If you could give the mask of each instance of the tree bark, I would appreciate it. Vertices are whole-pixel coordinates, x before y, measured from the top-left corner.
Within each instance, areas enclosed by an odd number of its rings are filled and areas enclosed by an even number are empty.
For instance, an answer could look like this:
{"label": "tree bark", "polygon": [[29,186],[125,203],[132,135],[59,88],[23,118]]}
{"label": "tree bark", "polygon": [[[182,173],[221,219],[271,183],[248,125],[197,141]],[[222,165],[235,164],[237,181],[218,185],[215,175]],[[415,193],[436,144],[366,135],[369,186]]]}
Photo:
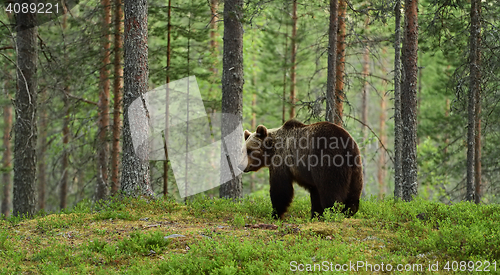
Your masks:
{"label": "tree bark", "polygon": [[[364,82],[362,94],[361,105],[362,110],[361,113],[361,121],[362,121],[364,125],[368,125],[368,105],[367,101],[369,89],[368,77],[369,73],[369,50],[368,46],[365,46],[363,57],[363,74]],[[363,126],[362,128],[363,136],[363,140],[367,142],[368,136],[368,131],[367,127]],[[363,149],[363,155],[367,156],[366,155],[366,145]]]}
{"label": "tree bark", "polygon": [[67,207],[68,178],[69,170],[69,143],[70,133],[69,126],[70,120],[69,103],[69,99],[68,95],[69,91],[69,87],[67,85],[64,89],[63,101],[64,103],[64,114],[62,132],[63,136],[62,139],[63,143],[62,160],[62,172],[60,188],[60,208],[63,209]]}
{"label": "tree bark", "polygon": [[[149,162],[138,157],[134,150],[129,120],[131,116],[128,111],[129,107],[136,98],[143,97],[148,90],[148,46],[147,9],[148,5],[146,0],[124,0],[125,21],[124,28],[124,86],[123,107],[124,111],[123,146],[121,189],[124,195],[131,196],[145,195],[150,196],[154,195],[150,185],[149,168]],[[133,134],[143,135],[147,135],[147,125],[142,129],[137,129],[138,132]]]}
{"label": "tree bark", "polygon": [[338,18],[338,0],[330,0],[330,9],[329,32],[329,44],[327,52],[328,54],[327,84],[326,95],[326,113],[325,120],[334,123],[336,114],[335,113],[335,98],[336,78],[337,40]]}
{"label": "tree bark", "polygon": [[[384,91],[381,95],[380,102],[380,106],[379,127],[380,135],[379,133],[380,139],[381,147],[385,145],[387,141],[386,128],[386,95],[385,91],[387,90],[387,81],[383,79],[383,91]],[[379,198],[383,198],[386,192],[386,183],[385,185],[386,171],[385,167],[386,161],[386,153],[384,150],[380,150],[378,163],[378,167],[377,176],[379,187]],[[384,77],[387,73],[386,68],[386,63],[384,58],[382,61],[382,66],[381,70]],[[385,46],[382,51],[385,57],[386,52],[387,52]]]}
{"label": "tree bark", "polygon": [[[169,132],[168,134],[169,126],[169,92],[170,74],[171,52],[171,0],[168,0],[168,14],[167,37],[167,60],[166,85],[166,101],[167,103],[165,107],[165,118],[164,141],[164,148],[165,160],[163,164],[163,195],[165,198],[168,194],[168,153],[167,148],[168,140]],[[211,34],[212,37],[212,31]]]}
{"label": "tree bark", "polygon": [[[61,167],[62,166],[60,189],[60,208],[62,209],[66,208],[67,204],[68,181],[68,177],[69,153],[69,140],[70,134],[69,125],[70,121],[69,90],[69,81],[67,77],[63,80],[66,82],[63,91],[63,110],[64,114],[63,119],[62,133],[63,135],[62,140],[63,144],[62,159]],[[62,25],[63,31],[66,31],[67,25],[67,11],[65,6],[64,8],[63,22]],[[66,62],[68,61],[68,57],[65,51],[64,56]]]}
{"label": "tree bark", "polygon": [[[226,137],[240,125],[242,120],[242,97],[244,81],[243,70],[243,25],[242,27],[243,15],[242,11],[244,2],[243,0],[226,0],[224,6],[224,29],[222,91],[222,129],[221,131],[222,137]],[[221,185],[219,191],[220,197],[233,198],[233,199],[242,197],[242,188],[241,175],[236,176],[230,167],[231,172],[233,172],[233,179]],[[240,133],[237,138],[226,143],[227,152],[237,152],[240,148],[243,133]],[[229,157],[222,154],[221,158],[225,159],[229,159]]]}
{"label": "tree bark", "polygon": [[481,76],[480,69],[480,58],[481,54],[480,50],[481,36],[481,24],[480,20],[481,14],[481,0],[472,0],[471,4],[470,21],[471,19],[470,30],[470,44],[469,42],[470,52],[470,78],[468,112],[468,131],[467,142],[468,146],[467,155],[467,186],[466,201],[475,201],[475,191],[476,189],[474,180],[476,179],[475,172],[477,171],[476,164],[479,160],[480,155],[475,152],[477,139],[476,135],[479,128],[476,124],[478,121],[479,110],[476,111],[479,100]]}
{"label": "tree bark", "polygon": [[[257,95],[255,92],[252,96],[252,112],[251,127],[252,131],[256,129],[257,125],[256,116],[255,110],[257,102]],[[253,192],[255,188],[255,173],[251,173],[251,182],[250,191]],[[256,87],[256,75],[254,72],[254,87]]]}
{"label": "tree bark", "polygon": [[[15,111],[16,119],[14,129],[15,136],[14,153],[14,179],[13,202],[13,216],[20,216],[24,215],[31,216],[35,213],[36,207],[36,195],[35,191],[36,177],[36,160],[37,126],[36,116],[37,102],[37,61],[38,57],[37,44],[37,29],[36,25],[37,21],[36,13],[19,13],[17,16],[17,73],[18,87],[16,91],[15,104]],[[31,0],[20,0],[19,4],[34,4],[35,2]]]}
{"label": "tree bark", "polygon": [[[210,23],[211,30],[210,33],[210,48],[212,56],[215,62],[210,69],[211,72],[214,79],[214,81],[218,74],[217,64],[218,54],[219,54],[218,47],[218,35],[217,31],[218,25],[217,23],[218,19],[218,8],[219,4],[218,0],[210,0],[210,4],[211,14],[212,17]],[[169,8],[170,6],[170,0],[169,1]],[[170,11],[169,13],[169,19],[170,17]]]}
{"label": "tree bark", "polygon": [[[12,202],[12,194],[11,190],[12,188],[11,171],[10,173],[11,165],[11,148],[10,135],[12,127],[13,120],[12,115],[12,107],[9,102],[9,104],[4,105],[3,110],[4,125],[3,146],[4,148],[2,161],[3,173],[2,177],[3,185],[3,197],[1,209],[1,213],[7,218],[10,214],[10,209]],[[5,81],[4,87],[6,96],[8,92],[6,86],[7,81]]]}
{"label": "tree bark", "polygon": [[103,6],[102,39],[102,62],[100,70],[100,87],[98,107],[99,112],[97,162],[97,181],[95,195],[95,200],[97,201],[106,199],[109,195],[108,176],[109,146],[108,138],[109,124],[109,111],[110,83],[109,76],[110,74],[108,66],[110,63],[110,35],[109,30],[111,23],[111,4],[110,0],[101,0],[101,5]]}
{"label": "tree bark", "polygon": [[[288,52],[288,26],[286,23],[284,27],[285,28],[285,32],[284,36],[285,42],[285,47],[283,57],[283,65],[282,69],[283,73],[283,84],[282,103],[282,123],[284,124],[286,120],[286,106],[287,80],[287,72],[288,66],[287,62]],[[285,2],[285,7],[287,7],[287,4]],[[254,130],[254,128],[251,129]]]}
{"label": "tree bark", "polygon": [[294,118],[296,115],[295,102],[296,104],[296,75],[297,61],[296,60],[297,50],[297,0],[293,0],[292,7],[292,23],[291,46],[291,68],[290,73],[291,71],[290,96],[290,102],[291,106],[290,111],[290,119]]}
{"label": "tree bark", "polygon": [[47,97],[47,93],[46,89],[43,89],[41,95],[41,100],[43,105],[39,109],[40,113],[39,117],[40,121],[40,134],[38,139],[40,151],[38,155],[38,202],[38,206],[39,210],[45,209],[46,193],[47,184],[46,169],[46,162],[45,157],[47,149],[47,132],[48,120],[47,111],[45,105],[45,101]]}
{"label": "tree bark", "polygon": [[122,122],[121,117],[122,94],[123,84],[123,69],[121,63],[122,45],[123,47],[122,35],[123,25],[122,21],[123,17],[122,2],[121,0],[114,0],[115,4],[114,25],[115,25],[114,42],[114,72],[113,95],[114,99],[113,114],[113,134],[111,158],[111,194],[114,195],[120,190],[119,173],[120,140]]}
{"label": "tree bark", "polygon": [[395,13],[395,40],[394,45],[395,51],[394,68],[394,125],[394,167],[395,173],[394,180],[395,184],[394,191],[394,196],[397,200],[402,198],[402,183],[403,179],[402,170],[402,138],[403,140],[402,131],[401,104],[401,0],[396,0]]}
{"label": "tree bark", "polygon": [[[476,109],[476,122],[475,151],[475,157],[474,155],[475,161],[475,204],[479,204],[481,200],[481,182],[482,184],[481,177],[482,173],[481,168],[481,132],[481,127],[480,108],[481,110],[480,102],[477,102]],[[478,101],[480,101],[480,97],[478,97]]]}
{"label": "tree bark", "polygon": [[404,171],[402,184],[403,190],[403,200],[410,201],[417,195],[417,177],[416,132],[417,83],[418,67],[417,68],[418,57],[417,53],[418,49],[418,21],[417,17],[418,7],[418,0],[405,0],[405,19],[403,49],[403,63],[404,79],[401,94],[401,114],[403,127],[402,132],[403,137],[402,144],[402,171]]}
{"label": "tree bark", "polygon": [[[362,128],[363,140],[365,143],[368,139],[368,128],[364,125],[368,125],[368,106],[367,101],[370,85],[369,87],[368,77],[370,72],[369,59],[369,46],[365,45],[363,56],[363,72],[362,70],[363,78],[363,88],[361,98],[361,120],[363,124]],[[367,146],[362,147],[362,155],[363,157],[367,156]],[[365,28],[368,29],[368,16],[365,21]],[[363,178],[366,178],[366,169],[363,169]],[[363,189],[363,195],[365,195],[365,189]]]}
{"label": "tree bark", "polygon": [[347,4],[346,0],[339,0],[338,13],[338,30],[337,34],[336,65],[336,78],[335,101],[335,110],[336,108],[335,124],[336,124],[342,127],[343,125],[343,103],[345,98],[344,91],[344,84],[345,62],[345,57],[346,45],[345,41],[346,37],[346,14]]}

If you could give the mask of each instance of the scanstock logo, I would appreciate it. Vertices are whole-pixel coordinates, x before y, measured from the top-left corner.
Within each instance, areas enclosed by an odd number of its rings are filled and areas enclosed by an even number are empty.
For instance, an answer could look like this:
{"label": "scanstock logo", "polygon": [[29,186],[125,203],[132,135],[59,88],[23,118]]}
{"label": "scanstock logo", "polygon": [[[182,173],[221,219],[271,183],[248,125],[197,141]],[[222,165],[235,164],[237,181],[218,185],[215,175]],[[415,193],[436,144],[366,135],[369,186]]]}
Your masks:
{"label": "scanstock logo", "polygon": [[[237,167],[241,157],[242,139],[243,129],[240,121],[236,115],[218,113],[207,115],[196,79],[193,75],[167,84],[157,88],[136,99],[128,109],[129,120],[135,152],[140,159],[147,160],[166,160],[167,152],[180,194],[182,198],[206,191],[227,182],[242,173]],[[229,130],[227,135],[221,136],[221,125],[222,121]]]}

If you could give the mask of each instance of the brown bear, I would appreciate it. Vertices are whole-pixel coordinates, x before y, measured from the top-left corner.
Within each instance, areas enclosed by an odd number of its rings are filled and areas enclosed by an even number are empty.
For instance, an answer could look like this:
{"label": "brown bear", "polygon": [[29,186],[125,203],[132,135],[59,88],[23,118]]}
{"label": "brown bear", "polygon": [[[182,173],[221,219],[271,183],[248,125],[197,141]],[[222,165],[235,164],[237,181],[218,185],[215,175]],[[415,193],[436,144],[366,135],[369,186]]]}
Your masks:
{"label": "brown bear", "polygon": [[294,193],[293,182],[296,182],[310,192],[311,204],[311,218],[317,214],[321,216],[326,208],[333,207],[336,202],[342,203],[345,207],[341,210],[349,216],[354,215],[358,210],[360,197],[363,186],[363,176],[361,155],[357,144],[348,132],[342,128],[330,122],[320,122],[309,125],[304,124],[296,120],[289,120],[282,127],[275,129],[268,129],[260,124],[254,133],[244,132],[245,141],[244,156],[238,168],[245,172],[256,171],[263,167],[268,167],[270,171],[270,195],[273,208],[273,218],[282,218],[293,198]]}

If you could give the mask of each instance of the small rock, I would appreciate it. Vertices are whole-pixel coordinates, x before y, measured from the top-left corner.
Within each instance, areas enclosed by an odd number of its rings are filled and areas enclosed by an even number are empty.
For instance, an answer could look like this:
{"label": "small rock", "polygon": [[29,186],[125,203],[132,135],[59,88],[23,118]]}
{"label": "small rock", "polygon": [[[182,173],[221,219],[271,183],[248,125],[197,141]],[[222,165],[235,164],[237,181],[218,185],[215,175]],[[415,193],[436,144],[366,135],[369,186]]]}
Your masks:
{"label": "small rock", "polygon": [[165,236],[164,239],[175,238],[185,237],[184,235],[178,234],[171,234],[173,235]]}

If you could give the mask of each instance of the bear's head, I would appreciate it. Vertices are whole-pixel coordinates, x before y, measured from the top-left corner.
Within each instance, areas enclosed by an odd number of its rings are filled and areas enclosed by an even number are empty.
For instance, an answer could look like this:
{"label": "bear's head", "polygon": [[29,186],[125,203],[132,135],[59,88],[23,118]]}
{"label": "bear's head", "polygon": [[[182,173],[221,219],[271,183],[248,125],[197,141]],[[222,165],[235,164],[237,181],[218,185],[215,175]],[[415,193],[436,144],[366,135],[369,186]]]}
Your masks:
{"label": "bear's head", "polygon": [[245,146],[243,146],[242,158],[238,166],[238,168],[244,172],[256,171],[263,167],[268,167],[270,163],[272,144],[272,138],[268,134],[268,130],[265,126],[259,125],[257,128],[255,133],[252,133],[245,129],[244,135],[245,139]]}

